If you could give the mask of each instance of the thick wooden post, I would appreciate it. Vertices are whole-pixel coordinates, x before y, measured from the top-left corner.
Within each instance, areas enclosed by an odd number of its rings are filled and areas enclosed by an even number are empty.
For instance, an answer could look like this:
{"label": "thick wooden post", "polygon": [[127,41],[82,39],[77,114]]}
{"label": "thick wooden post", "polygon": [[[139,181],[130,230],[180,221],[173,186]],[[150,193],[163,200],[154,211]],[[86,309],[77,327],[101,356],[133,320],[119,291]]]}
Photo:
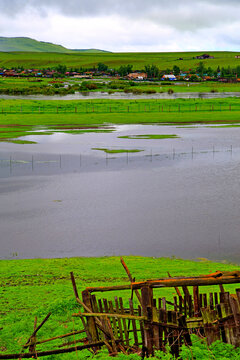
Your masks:
{"label": "thick wooden post", "polygon": [[[37,355],[36,346],[37,339],[36,334],[31,338],[31,345],[29,347],[29,352],[33,354],[32,358],[37,359]],[[36,330],[37,326],[37,317],[35,317],[34,324],[34,331]]]}
{"label": "thick wooden post", "polygon": [[[98,334],[94,318],[90,317],[88,318],[87,319],[87,323],[89,332],[91,336],[93,342],[97,342],[98,340]],[[83,302],[87,307],[93,311],[92,306],[91,299],[91,295],[88,290],[86,290],[82,292],[82,298]]]}
{"label": "thick wooden post", "polygon": [[194,306],[194,316],[197,317],[200,315],[199,297],[199,290],[198,286],[194,286],[193,288],[193,292]]}
{"label": "thick wooden post", "polygon": [[144,330],[145,346],[148,352],[148,355],[154,355],[153,344],[153,327],[152,323],[153,311],[152,312],[153,306],[153,293],[152,289],[148,286],[144,285],[141,289],[142,301],[142,306],[143,316],[147,316],[147,320],[144,321]]}

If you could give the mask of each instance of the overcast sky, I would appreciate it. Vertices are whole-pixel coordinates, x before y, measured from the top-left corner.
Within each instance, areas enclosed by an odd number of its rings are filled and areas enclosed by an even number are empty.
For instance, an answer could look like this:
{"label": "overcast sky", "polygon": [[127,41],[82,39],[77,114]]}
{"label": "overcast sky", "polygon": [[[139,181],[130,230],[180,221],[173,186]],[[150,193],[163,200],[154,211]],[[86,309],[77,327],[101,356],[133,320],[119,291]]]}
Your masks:
{"label": "overcast sky", "polygon": [[44,41],[60,44],[68,48],[98,48],[117,52],[130,51],[182,51],[227,50],[240,51],[240,22],[239,18],[240,8],[240,0],[0,0],[0,36],[14,37],[19,36],[25,36]]}

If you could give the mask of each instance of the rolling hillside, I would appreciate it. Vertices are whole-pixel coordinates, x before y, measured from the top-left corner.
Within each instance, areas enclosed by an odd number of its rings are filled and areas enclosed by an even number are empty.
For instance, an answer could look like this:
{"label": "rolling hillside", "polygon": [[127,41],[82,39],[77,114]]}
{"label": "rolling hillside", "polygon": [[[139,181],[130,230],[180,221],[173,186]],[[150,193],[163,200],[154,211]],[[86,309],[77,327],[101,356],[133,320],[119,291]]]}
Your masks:
{"label": "rolling hillside", "polygon": [[187,71],[187,70],[196,68],[201,60],[207,68],[210,66],[216,70],[218,66],[223,67],[235,67],[240,65],[240,60],[234,57],[240,53],[234,52],[209,52],[215,59],[199,60],[194,57],[203,53],[204,52],[166,53],[114,53],[102,52],[98,53],[83,51],[72,51],[68,50],[69,53],[61,53],[37,52],[32,50],[32,52],[0,52],[0,67],[13,67],[22,66],[28,68],[54,67],[59,64],[65,65],[69,68],[78,68],[80,67],[91,68],[100,62],[105,64],[112,68],[119,68],[121,65],[132,64],[134,69],[144,69],[145,65],[153,64],[158,66],[161,69],[172,69],[174,65],[179,66],[181,70]]}
{"label": "rolling hillside", "polygon": [[56,45],[51,43],[38,41],[30,38],[24,37],[16,37],[10,38],[4,37],[0,37],[0,51],[3,52],[13,52],[17,51],[36,52],[52,52],[65,53],[69,52],[69,50],[60,45]]}
{"label": "rolling hillside", "polygon": [[89,53],[100,53],[106,51],[95,49],[68,49],[60,45],[57,45],[49,42],[45,42],[39,41],[26,37],[0,37],[0,52],[40,52],[64,53],[80,52]]}

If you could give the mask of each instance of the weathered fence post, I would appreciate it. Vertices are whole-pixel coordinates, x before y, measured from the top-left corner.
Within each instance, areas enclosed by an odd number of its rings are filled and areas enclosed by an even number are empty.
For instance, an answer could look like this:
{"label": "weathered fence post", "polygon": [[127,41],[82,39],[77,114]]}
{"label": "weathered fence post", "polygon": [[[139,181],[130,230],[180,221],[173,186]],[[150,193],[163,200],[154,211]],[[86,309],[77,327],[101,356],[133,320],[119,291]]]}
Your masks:
{"label": "weathered fence post", "polygon": [[[94,318],[90,317],[88,318],[87,319],[87,323],[89,332],[91,336],[93,342],[97,342],[98,340],[98,335],[96,326]],[[84,290],[82,293],[82,299],[84,304],[92,311],[93,311],[92,306],[91,299],[91,295],[88,290]]]}
{"label": "weathered fence post", "polygon": [[152,319],[153,313],[152,315],[153,301],[153,293],[152,288],[146,285],[145,285],[141,288],[142,302],[142,306],[143,316],[147,317],[147,320],[144,321],[144,329],[145,347],[147,348],[148,354],[149,355],[154,355],[153,342],[153,334]]}
{"label": "weathered fence post", "polygon": [[[32,358],[37,359],[37,355],[36,346],[37,339],[36,334],[31,338],[31,345],[29,347],[29,352],[33,354]],[[34,331],[36,331],[37,325],[37,317],[35,317],[34,324]]]}
{"label": "weathered fence post", "polygon": [[193,288],[193,292],[194,306],[194,316],[198,317],[200,313],[199,298],[199,290],[198,286],[194,286]]}

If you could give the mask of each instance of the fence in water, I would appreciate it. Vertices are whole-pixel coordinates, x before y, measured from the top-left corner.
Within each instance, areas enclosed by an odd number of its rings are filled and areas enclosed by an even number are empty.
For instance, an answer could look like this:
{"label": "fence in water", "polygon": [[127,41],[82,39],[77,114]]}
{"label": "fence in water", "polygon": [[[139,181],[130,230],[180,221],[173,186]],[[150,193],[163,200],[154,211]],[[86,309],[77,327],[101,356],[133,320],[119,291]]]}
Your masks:
{"label": "fence in water", "polygon": [[192,147],[189,151],[182,152],[173,148],[168,153],[146,148],[139,148],[139,152],[131,152],[131,149],[125,150],[116,146],[111,148],[112,153],[105,152],[105,149],[100,148],[91,153],[85,153],[77,155],[61,154],[44,154],[10,153],[0,153],[0,177],[9,176],[31,174],[49,174],[87,170],[102,168],[118,166],[142,166],[153,163],[160,166],[173,161],[185,161],[189,160],[193,161],[204,160],[230,160],[234,155],[238,156],[239,150],[231,146],[228,148],[220,149],[214,146],[210,149],[201,150]]}

